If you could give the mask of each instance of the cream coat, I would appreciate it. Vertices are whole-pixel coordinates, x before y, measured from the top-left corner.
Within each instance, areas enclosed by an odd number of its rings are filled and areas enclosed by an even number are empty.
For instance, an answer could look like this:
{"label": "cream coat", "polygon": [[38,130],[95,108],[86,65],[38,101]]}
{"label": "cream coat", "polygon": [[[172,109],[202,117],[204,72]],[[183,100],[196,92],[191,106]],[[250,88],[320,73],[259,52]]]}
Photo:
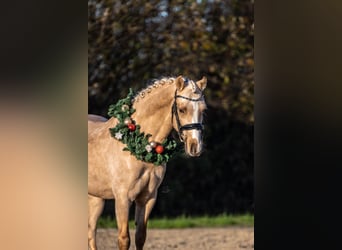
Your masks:
{"label": "cream coat", "polygon": [[[88,241],[89,249],[97,250],[95,240],[97,220],[102,212],[104,204],[104,199],[115,199],[115,212],[118,228],[118,245],[120,250],[129,249],[130,241],[128,221],[130,205],[135,201],[136,207],[135,217],[136,225],[136,249],[143,249],[146,237],[146,229],[148,218],[157,198],[157,191],[165,175],[166,165],[156,166],[150,163],[139,161],[127,151],[123,151],[124,145],[120,142],[111,137],[109,129],[116,126],[117,121],[114,117],[108,120],[100,116],[89,115],[88,120],[88,207],[89,211],[88,224]],[[180,75],[176,78],[162,78],[149,87],[141,91],[135,98],[133,106],[136,110],[132,117],[141,127],[141,131],[152,135],[151,141],[162,142],[177,125],[172,118],[171,109],[174,99],[176,87],[179,94],[192,98],[197,98],[206,86],[206,77],[195,83],[191,81],[186,84]],[[205,108],[205,100],[194,103],[188,100],[179,99],[177,103],[178,107],[186,111],[179,116],[182,124],[197,122],[202,122],[202,114]],[[189,130],[184,132],[185,152],[191,156],[198,156],[202,150],[201,132]]]}

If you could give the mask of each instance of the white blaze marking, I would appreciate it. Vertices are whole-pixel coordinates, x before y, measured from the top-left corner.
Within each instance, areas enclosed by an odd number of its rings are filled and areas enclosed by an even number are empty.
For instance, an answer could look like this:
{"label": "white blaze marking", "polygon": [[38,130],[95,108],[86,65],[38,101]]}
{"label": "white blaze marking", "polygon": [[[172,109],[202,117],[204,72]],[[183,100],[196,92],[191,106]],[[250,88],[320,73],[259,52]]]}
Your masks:
{"label": "white blaze marking", "polygon": [[[199,103],[197,101],[193,101],[192,103],[194,112],[193,111],[192,123],[200,123],[202,122],[198,120],[199,107]],[[196,129],[193,129],[192,132],[192,136],[193,138],[197,138],[197,141],[200,142],[200,131]],[[190,80],[192,81],[190,81],[193,93],[197,92],[196,91],[196,86],[194,82],[194,81]]]}
{"label": "white blaze marking", "polygon": [[195,93],[196,89],[195,83],[192,81],[190,81],[193,93]]}
{"label": "white blaze marking", "polygon": [[[200,117],[198,116],[199,110],[199,103],[195,101],[193,102],[191,102],[193,106],[193,110],[192,123],[201,123],[198,118]],[[192,137],[197,139],[198,143],[200,143],[200,131],[196,129],[193,129],[192,132]],[[199,144],[198,145],[199,147]]]}

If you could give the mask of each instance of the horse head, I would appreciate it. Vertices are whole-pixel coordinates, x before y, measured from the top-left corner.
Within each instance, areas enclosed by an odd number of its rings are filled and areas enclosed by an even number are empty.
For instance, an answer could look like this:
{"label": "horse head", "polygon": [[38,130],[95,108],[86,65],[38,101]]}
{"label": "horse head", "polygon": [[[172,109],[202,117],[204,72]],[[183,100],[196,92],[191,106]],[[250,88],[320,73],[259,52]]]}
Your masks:
{"label": "horse head", "polygon": [[202,147],[203,117],[203,113],[206,108],[206,105],[203,93],[203,91],[206,87],[207,83],[206,77],[204,77],[200,80],[196,82],[179,76],[175,81],[176,85],[176,89],[174,98],[174,102],[172,108],[173,126],[177,131],[179,135],[181,141],[184,142],[186,154],[193,157],[201,154],[203,146]]}

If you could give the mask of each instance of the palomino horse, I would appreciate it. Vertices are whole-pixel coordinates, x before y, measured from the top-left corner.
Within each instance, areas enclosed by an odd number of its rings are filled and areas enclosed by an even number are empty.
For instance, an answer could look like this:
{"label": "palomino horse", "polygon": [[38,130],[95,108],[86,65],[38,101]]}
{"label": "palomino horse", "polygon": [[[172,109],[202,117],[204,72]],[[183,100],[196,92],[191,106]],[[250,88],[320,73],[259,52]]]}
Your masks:
{"label": "palomino horse", "polygon": [[[97,249],[95,240],[96,232],[96,224],[104,206],[104,199],[115,199],[115,212],[118,229],[118,245],[120,250],[129,249],[130,244],[129,227],[129,209],[132,203],[135,202],[135,212],[136,234],[135,239],[136,249],[143,249],[146,237],[146,230],[148,218],[157,198],[157,190],[163,180],[166,169],[166,164],[157,165],[139,160],[128,151],[123,151],[125,144],[111,136],[110,129],[118,125],[118,120],[113,117],[108,120],[102,117],[94,115],[89,115],[88,120],[88,207],[89,211],[88,222],[88,245],[91,250]],[[186,154],[193,157],[200,155],[202,150],[202,118],[206,105],[202,91],[206,88],[207,81],[205,77],[196,82],[180,77],[174,78],[161,78],[148,87],[139,92],[132,101],[133,107],[136,111],[132,114],[132,118],[140,127],[142,132],[151,134],[150,141],[161,143],[170,133],[173,128],[177,131],[184,144]]]}

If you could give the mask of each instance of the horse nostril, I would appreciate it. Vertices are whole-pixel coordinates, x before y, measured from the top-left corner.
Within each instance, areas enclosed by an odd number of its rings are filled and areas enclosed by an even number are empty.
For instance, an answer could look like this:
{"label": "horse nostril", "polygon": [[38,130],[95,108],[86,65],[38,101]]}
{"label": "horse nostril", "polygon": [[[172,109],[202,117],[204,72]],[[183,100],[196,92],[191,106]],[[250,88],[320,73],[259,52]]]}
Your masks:
{"label": "horse nostril", "polygon": [[190,148],[190,152],[192,155],[196,155],[197,153],[197,144],[195,143],[191,143]]}

